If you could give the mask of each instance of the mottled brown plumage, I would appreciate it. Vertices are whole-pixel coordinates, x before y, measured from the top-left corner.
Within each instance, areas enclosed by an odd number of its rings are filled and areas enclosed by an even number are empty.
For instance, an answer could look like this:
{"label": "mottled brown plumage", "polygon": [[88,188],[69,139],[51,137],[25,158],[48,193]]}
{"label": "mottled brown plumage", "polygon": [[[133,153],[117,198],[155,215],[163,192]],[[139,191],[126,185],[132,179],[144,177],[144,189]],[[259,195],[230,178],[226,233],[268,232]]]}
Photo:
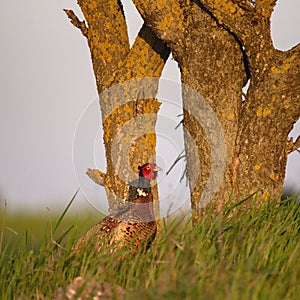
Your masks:
{"label": "mottled brown plumage", "polygon": [[156,235],[157,228],[153,208],[153,196],[151,190],[150,180],[155,180],[157,177],[157,171],[160,170],[155,164],[146,164],[139,168],[140,169],[139,180],[139,184],[135,184],[130,187],[131,191],[131,195],[129,197],[128,206],[118,213],[109,215],[102,220],[88,231],[76,244],[74,248],[75,251],[85,248],[91,243],[94,244],[96,253],[102,248],[106,246],[110,253],[114,252],[123,248],[130,250],[130,252],[135,253],[139,247],[143,246],[148,247]]}

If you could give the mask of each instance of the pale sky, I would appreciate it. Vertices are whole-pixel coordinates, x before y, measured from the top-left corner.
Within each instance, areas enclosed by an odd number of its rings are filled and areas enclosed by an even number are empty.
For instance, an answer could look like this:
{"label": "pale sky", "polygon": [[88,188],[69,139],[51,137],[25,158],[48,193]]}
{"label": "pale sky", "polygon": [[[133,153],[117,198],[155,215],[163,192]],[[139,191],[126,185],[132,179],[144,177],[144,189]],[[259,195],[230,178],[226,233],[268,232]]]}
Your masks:
{"label": "pale sky", "polygon": [[[78,30],[73,27],[63,12],[63,8],[71,8],[81,15],[75,1],[48,0],[6,1],[1,0],[0,21],[1,47],[0,66],[0,137],[1,141],[0,154],[0,199],[6,199],[10,211],[21,209],[44,210],[48,207],[52,210],[64,207],[78,188],[78,184],[73,167],[72,154],[73,137],[80,117],[92,101],[96,99],[97,93],[87,43]],[[300,42],[300,0],[279,0],[272,18],[272,35],[275,46],[279,49],[286,50]],[[300,191],[300,155],[294,152],[290,157],[287,172],[287,183],[296,186]],[[142,23],[141,19],[130,5],[130,0],[125,0],[126,10],[130,24],[129,31],[132,43]],[[166,154],[165,147],[169,147],[168,142],[162,138],[159,145],[158,160],[168,168],[172,160],[176,158],[179,148]],[[179,76],[175,61],[169,60],[163,74],[163,78],[178,81]],[[94,144],[97,164],[103,167],[105,159],[101,147],[102,142],[100,136]],[[77,208],[89,202],[81,194],[75,204]],[[161,115],[170,110],[170,105],[163,103]],[[164,184],[170,186],[170,180],[161,180],[162,192]],[[172,104],[174,109],[174,122],[178,121],[176,117],[176,104]],[[298,121],[296,132],[300,133],[300,125]],[[81,168],[94,167],[94,165],[85,165]],[[99,192],[100,187],[94,189],[95,193]]]}

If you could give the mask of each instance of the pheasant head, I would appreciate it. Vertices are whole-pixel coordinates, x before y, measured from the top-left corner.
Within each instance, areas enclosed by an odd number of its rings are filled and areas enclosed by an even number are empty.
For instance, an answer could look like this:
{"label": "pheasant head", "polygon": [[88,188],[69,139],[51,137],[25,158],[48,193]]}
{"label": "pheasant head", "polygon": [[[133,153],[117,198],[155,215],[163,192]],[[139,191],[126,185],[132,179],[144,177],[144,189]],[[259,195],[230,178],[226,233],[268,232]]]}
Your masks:
{"label": "pheasant head", "polygon": [[150,181],[151,180],[156,180],[156,179],[158,175],[158,171],[162,171],[163,170],[154,163],[147,163],[143,165],[138,167],[139,171],[139,176],[144,178]]}

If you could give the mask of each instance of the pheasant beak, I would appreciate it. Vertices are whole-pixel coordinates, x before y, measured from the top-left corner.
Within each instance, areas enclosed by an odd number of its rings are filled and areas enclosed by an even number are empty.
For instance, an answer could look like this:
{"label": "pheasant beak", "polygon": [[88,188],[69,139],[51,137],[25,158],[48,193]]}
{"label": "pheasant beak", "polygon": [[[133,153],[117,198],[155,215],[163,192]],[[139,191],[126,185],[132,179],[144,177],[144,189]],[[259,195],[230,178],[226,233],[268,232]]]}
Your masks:
{"label": "pheasant beak", "polygon": [[156,167],[152,170],[158,172],[159,171],[163,171],[163,169],[158,166],[154,166]]}

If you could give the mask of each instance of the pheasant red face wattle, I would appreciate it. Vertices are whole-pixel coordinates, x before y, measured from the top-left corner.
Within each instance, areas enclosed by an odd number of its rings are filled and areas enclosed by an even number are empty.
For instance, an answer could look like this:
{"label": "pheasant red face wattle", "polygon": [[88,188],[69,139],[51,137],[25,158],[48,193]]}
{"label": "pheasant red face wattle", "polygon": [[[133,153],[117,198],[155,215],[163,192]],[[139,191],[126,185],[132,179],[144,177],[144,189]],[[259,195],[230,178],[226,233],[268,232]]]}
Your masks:
{"label": "pheasant red face wattle", "polygon": [[162,169],[155,164],[153,163],[147,163],[142,166],[139,167],[140,172],[139,173],[140,176],[145,178],[149,180],[156,180],[156,179],[158,175],[158,171],[162,171]]}

